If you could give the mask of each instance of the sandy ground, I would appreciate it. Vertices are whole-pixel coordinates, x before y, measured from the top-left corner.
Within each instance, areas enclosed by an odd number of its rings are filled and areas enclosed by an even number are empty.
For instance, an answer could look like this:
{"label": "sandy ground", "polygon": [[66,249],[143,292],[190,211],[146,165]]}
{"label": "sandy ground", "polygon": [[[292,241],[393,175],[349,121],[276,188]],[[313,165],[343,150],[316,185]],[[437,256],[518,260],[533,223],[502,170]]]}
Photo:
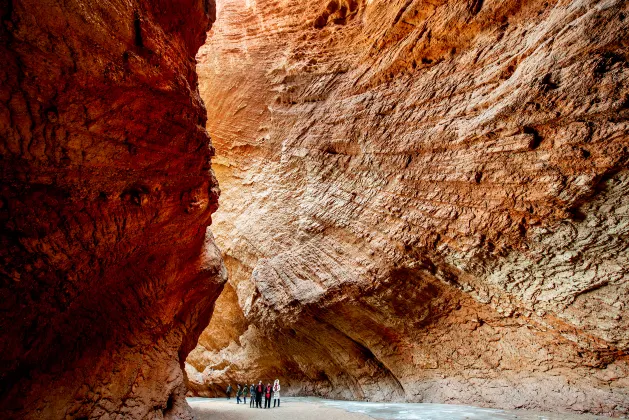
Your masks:
{"label": "sandy ground", "polygon": [[262,409],[250,408],[248,399],[246,405],[241,404],[237,405],[235,399],[228,400],[224,399],[189,399],[189,403],[193,410],[196,420],[245,420],[270,419],[305,420],[373,420],[373,418],[360,414],[348,412],[342,409],[336,408],[326,407],[322,404],[314,402],[288,401],[282,403],[280,408]]}
{"label": "sandy ground", "polygon": [[544,413],[522,410],[501,410],[459,405],[392,403],[376,403],[349,401],[338,401],[304,397],[300,398],[285,397],[282,401],[282,407],[273,409],[255,409],[243,404],[237,405],[235,400],[195,398],[188,399],[197,420],[286,419],[287,420],[363,420],[371,419],[400,420],[590,420],[609,419],[601,417],[586,415],[551,413]]}

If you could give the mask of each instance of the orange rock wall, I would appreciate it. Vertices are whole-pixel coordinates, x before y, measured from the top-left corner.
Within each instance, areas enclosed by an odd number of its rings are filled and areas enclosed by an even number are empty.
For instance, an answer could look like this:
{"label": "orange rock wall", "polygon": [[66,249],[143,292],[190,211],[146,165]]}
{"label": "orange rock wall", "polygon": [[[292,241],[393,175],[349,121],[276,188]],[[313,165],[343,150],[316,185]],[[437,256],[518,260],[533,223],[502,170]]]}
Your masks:
{"label": "orange rock wall", "polygon": [[198,92],[194,57],[216,15],[213,0],[89,1],[8,0],[0,3],[0,179],[0,417],[6,419],[189,418],[181,365],[211,316],[213,302],[221,292],[225,274],[219,253],[206,229],[217,206],[218,188],[209,164],[213,151],[205,127],[206,111]]}
{"label": "orange rock wall", "polygon": [[247,321],[242,328],[209,325],[212,331],[225,331],[221,343],[203,339],[188,360],[198,393],[214,393],[228,382],[282,378],[287,392],[346,398],[480,404],[487,406],[583,411],[620,415],[629,413],[628,323],[629,287],[629,171],[629,68],[628,59],[629,5],[624,1],[568,0],[540,1],[348,0],[224,0],[218,4],[217,22],[199,56],[200,93],[208,105],[208,127],[217,150],[215,168],[224,195],[213,229],[225,257],[235,298],[224,299],[222,312]]}

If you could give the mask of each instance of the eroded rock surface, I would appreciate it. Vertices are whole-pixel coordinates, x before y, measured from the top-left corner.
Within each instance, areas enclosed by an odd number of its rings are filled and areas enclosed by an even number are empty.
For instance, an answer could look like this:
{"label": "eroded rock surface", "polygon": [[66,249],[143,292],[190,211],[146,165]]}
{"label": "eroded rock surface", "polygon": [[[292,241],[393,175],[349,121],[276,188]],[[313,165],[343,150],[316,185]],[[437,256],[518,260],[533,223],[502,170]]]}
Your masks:
{"label": "eroded rock surface", "polygon": [[198,92],[194,57],[216,15],[213,0],[52,1],[12,0],[0,2],[0,168],[0,417],[24,419],[153,418],[189,418],[181,365],[208,321],[225,279],[220,254],[206,230],[217,207],[218,187],[209,165],[213,150],[205,130],[206,112]]}
{"label": "eroded rock surface", "polygon": [[200,92],[208,104],[208,128],[218,152],[216,172],[223,190],[222,208],[215,218],[215,233],[230,275],[231,295],[220,302],[229,318],[209,327],[225,333],[221,341],[203,340],[188,360],[199,393],[213,393],[228,383],[283,377],[285,390],[337,398],[447,402],[510,408],[587,411],[616,415],[629,413],[629,316],[628,242],[629,224],[629,124],[628,3],[620,0],[489,1],[355,0],[224,0],[218,4],[218,23],[199,55]]}

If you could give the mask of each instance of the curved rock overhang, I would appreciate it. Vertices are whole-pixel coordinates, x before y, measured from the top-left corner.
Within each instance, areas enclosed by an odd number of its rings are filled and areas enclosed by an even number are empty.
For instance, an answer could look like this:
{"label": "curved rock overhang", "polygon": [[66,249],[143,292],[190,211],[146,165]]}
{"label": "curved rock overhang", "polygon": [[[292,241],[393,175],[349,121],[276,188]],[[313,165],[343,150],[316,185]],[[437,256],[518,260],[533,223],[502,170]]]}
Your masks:
{"label": "curved rock overhang", "polygon": [[206,333],[221,340],[203,338],[187,361],[198,382],[191,385],[198,394],[213,395],[227,383],[283,378],[287,393],[313,394],[336,398],[464,403],[498,407],[583,411],[620,415],[629,413],[628,321],[629,288],[628,269],[629,116],[628,3],[621,1],[474,1],[224,0],[218,4],[218,22],[198,56],[201,94],[208,104],[208,127],[217,149],[215,168],[223,190],[222,203],[213,228],[230,274],[230,287],[218,302],[221,314]]}

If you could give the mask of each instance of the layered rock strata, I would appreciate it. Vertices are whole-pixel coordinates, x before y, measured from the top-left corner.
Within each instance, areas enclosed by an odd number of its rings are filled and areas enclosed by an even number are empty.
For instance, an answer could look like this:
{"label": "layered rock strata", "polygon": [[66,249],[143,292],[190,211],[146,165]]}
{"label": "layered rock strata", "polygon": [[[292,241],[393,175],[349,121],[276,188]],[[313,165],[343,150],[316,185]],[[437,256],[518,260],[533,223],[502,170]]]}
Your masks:
{"label": "layered rock strata", "polygon": [[226,277],[219,253],[206,229],[217,206],[218,188],[209,164],[213,151],[205,127],[206,111],[198,92],[194,57],[216,15],[213,0],[50,1],[12,0],[0,2],[0,169],[0,417],[22,419],[126,419],[189,418],[181,365],[211,316],[214,299],[219,295]]}
{"label": "layered rock strata", "polygon": [[223,189],[222,210],[216,217],[214,230],[225,257],[231,286],[219,302],[222,312],[188,360],[197,393],[213,394],[227,383],[283,378],[286,391],[340,398],[462,403],[497,407],[584,411],[616,415],[629,413],[629,318],[625,315],[629,300],[629,174],[627,167],[629,152],[629,3],[617,0],[489,1],[372,0],[368,1],[224,0],[218,5],[218,23],[198,57],[201,94],[208,104],[208,127],[217,149],[216,170]]}

